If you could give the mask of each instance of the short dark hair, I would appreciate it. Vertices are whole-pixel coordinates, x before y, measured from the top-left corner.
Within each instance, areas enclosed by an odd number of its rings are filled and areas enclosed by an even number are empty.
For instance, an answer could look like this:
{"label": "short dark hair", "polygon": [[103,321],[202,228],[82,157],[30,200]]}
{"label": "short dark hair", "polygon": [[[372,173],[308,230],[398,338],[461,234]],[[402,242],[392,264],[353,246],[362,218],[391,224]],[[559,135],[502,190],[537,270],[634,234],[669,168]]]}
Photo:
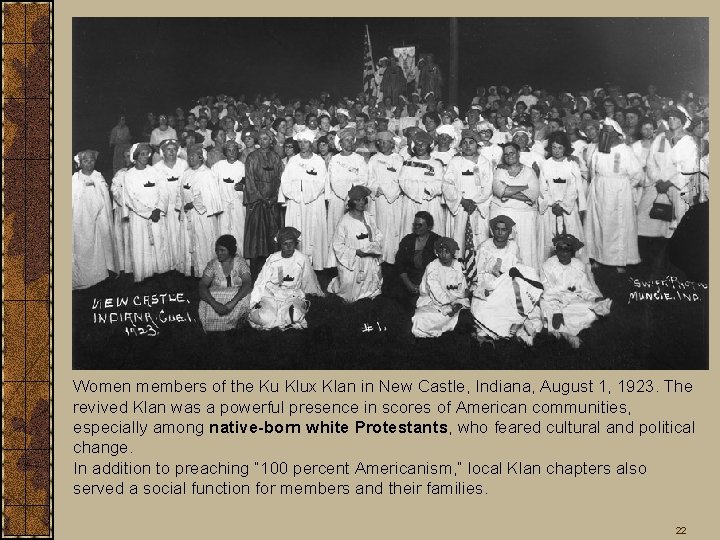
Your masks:
{"label": "short dark hair", "polygon": [[436,125],[440,126],[442,123],[441,119],[438,113],[434,112],[430,111],[432,112],[426,112],[422,117],[422,123],[424,124],[427,117],[431,118],[435,121]]}
{"label": "short dark hair", "polygon": [[563,155],[568,156],[572,155],[573,150],[568,136],[565,132],[559,131],[555,131],[557,132],[550,133],[547,138],[546,151],[549,156],[552,148],[552,144],[559,144],[563,146],[564,150]]}
{"label": "short dark hair", "polygon": [[300,152],[299,142],[294,139],[286,139],[283,146],[286,147],[291,144],[294,150],[295,154],[299,154]]}
{"label": "short dark hair", "polygon": [[434,220],[432,216],[429,212],[425,211],[419,211],[415,214],[415,218],[424,220],[428,227],[432,228],[434,225]]}
{"label": "short dark hair", "polygon": [[228,251],[231,257],[235,257],[238,248],[236,240],[234,236],[229,234],[225,234],[220,236],[216,241],[215,246],[221,246],[225,247]]}

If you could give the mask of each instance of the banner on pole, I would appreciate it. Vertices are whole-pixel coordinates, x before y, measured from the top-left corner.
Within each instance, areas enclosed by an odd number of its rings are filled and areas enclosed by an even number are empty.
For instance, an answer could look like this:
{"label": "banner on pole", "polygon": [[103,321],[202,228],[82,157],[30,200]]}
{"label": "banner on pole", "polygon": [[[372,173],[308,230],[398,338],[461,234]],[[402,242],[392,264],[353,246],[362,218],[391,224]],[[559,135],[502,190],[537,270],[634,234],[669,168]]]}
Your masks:
{"label": "banner on pole", "polygon": [[406,79],[410,81],[414,78],[416,70],[416,46],[410,46],[408,47],[399,47],[393,48],[393,55],[398,59],[398,63],[402,69]]}

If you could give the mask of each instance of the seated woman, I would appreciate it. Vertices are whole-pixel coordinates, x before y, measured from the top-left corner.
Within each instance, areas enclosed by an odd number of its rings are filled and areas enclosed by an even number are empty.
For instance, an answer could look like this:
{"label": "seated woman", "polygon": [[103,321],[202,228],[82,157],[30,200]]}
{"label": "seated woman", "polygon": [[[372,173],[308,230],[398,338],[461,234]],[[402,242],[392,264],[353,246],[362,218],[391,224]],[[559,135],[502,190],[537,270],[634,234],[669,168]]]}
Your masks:
{"label": "seated woman", "polygon": [[439,337],[443,332],[451,331],[456,327],[460,310],[464,308],[469,308],[470,304],[466,294],[467,286],[461,263],[455,259],[455,255],[459,248],[457,242],[451,238],[444,237],[434,242],[434,249],[438,258],[428,264],[420,285],[420,296],[417,302],[417,308],[413,317],[412,334],[417,337]]}
{"label": "seated woman", "polygon": [[578,333],[589,327],[598,317],[610,313],[611,299],[603,299],[599,291],[588,275],[587,265],[575,257],[575,253],[584,245],[570,233],[554,237],[555,254],[542,264],[541,281],[544,287],[544,292],[540,302],[543,318],[551,335],[564,339],[574,348],[578,348],[581,343]]}
{"label": "seated woman", "polygon": [[204,332],[227,331],[237,328],[244,320],[250,308],[249,296],[252,286],[250,270],[242,257],[238,256],[237,252],[238,248],[236,239],[231,235],[221,235],[215,243],[215,252],[217,257],[208,263],[199,282],[199,293],[200,297],[199,316]]}
{"label": "seated woman", "polygon": [[435,242],[439,240],[440,236],[433,232],[434,221],[432,215],[426,211],[420,211],[415,214],[412,226],[413,233],[405,236],[400,242],[398,251],[395,260],[395,265],[399,281],[388,287],[384,295],[396,297],[405,306],[414,310],[418,296],[421,281],[428,264],[436,258],[434,247]]}
{"label": "seated woman", "polygon": [[515,221],[502,213],[489,221],[492,237],[481,244],[477,257],[478,286],[474,289],[471,304],[471,309],[477,329],[476,338],[481,344],[489,339],[516,338],[528,345],[532,345],[535,333],[542,328],[540,313],[537,303],[542,292],[542,287],[535,270],[531,267],[520,264],[518,244],[513,240],[509,240]]}
{"label": "seated woman", "polygon": [[346,301],[351,303],[364,298],[374,298],[380,294],[382,283],[382,276],[380,264],[382,256],[383,238],[372,215],[365,211],[370,191],[367,187],[355,185],[348,192],[347,212],[341,219],[333,236],[332,247],[337,262],[338,274],[328,285],[328,291],[338,295]]}
{"label": "seated woman", "polygon": [[297,250],[301,233],[293,227],[284,227],[277,233],[277,242],[280,247],[280,251],[272,254],[268,257],[256,281],[250,297],[251,310],[248,317],[250,325],[254,328],[262,330],[277,328],[284,330],[291,328],[302,329],[307,327],[306,316],[310,304],[305,299],[306,294],[324,296],[307,256]]}

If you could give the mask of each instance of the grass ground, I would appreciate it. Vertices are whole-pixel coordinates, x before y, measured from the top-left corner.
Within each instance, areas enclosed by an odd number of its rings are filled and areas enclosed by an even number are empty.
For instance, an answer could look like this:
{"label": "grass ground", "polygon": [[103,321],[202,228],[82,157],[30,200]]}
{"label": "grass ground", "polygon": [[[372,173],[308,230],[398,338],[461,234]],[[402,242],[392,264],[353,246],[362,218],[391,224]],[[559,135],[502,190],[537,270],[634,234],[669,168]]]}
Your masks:
{"label": "grass ground", "polygon": [[[708,369],[709,321],[707,291],[700,291],[697,301],[629,301],[631,292],[638,290],[631,280],[648,278],[649,270],[643,265],[637,265],[621,276],[612,268],[601,267],[596,271],[595,278],[604,295],[614,299],[611,313],[581,334],[583,345],[576,350],[544,333],[537,336],[532,349],[512,340],[481,347],[471,336],[460,329],[436,339],[412,339],[410,316],[395,300],[384,296],[346,306],[338,297],[312,298],[307,330],[259,332],[247,326],[228,334],[205,334],[196,318],[198,301],[197,280],[174,274],[158,276],[136,285],[128,275],[108,280],[90,289],[73,292],[73,367],[77,369],[471,369]],[[183,292],[189,303],[166,307],[163,315],[189,312],[195,321],[159,325],[159,334],[154,337],[127,335],[124,324],[94,324],[93,299],[112,297],[135,297],[159,292]],[[325,286],[331,277],[329,271],[320,273],[320,282]],[[160,316],[160,306],[148,310],[156,317]]]}

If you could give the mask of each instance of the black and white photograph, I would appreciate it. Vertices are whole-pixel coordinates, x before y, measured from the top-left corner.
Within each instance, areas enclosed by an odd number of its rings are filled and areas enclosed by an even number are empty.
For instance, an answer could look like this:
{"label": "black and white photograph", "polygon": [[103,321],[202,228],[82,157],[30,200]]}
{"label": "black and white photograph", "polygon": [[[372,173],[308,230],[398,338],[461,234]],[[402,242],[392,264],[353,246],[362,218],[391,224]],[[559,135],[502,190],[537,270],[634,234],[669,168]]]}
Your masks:
{"label": "black and white photograph", "polygon": [[72,264],[72,367],[85,370],[316,369],[352,370],[709,369],[709,18],[73,18],[72,27]]}

